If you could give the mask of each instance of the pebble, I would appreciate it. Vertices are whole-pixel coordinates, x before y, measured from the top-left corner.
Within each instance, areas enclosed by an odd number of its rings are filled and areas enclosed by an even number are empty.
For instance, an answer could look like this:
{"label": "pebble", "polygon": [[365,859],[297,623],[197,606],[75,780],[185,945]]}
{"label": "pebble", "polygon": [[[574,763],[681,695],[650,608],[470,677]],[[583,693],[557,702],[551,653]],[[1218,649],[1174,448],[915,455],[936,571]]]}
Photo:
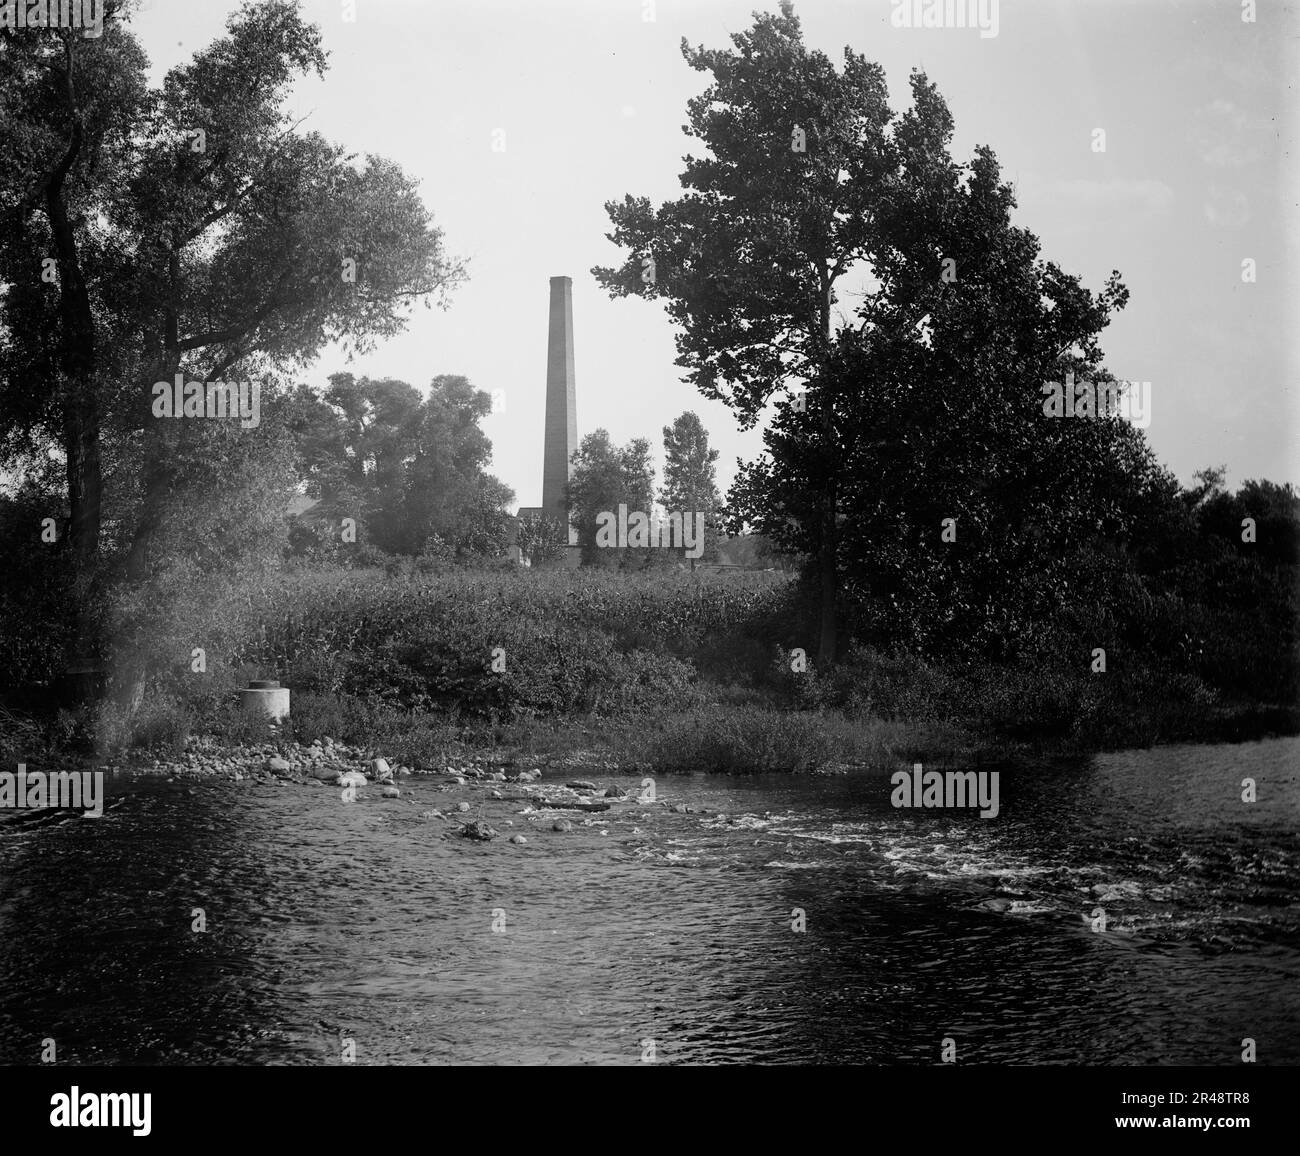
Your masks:
{"label": "pebble", "polygon": [[518,845],[524,845],[527,843],[527,839],[523,835],[515,834],[510,837],[509,842]]}
{"label": "pebble", "polygon": [[381,793],[383,798],[396,798],[400,797],[401,793],[399,789],[393,786],[384,786]]}
{"label": "pebble", "polygon": [[462,801],[457,804],[457,811],[464,814],[470,810],[470,804],[466,801]]}
{"label": "pebble", "polygon": [[554,822],[552,829],[558,832],[569,832],[573,830],[573,824],[568,820],[561,819]]}

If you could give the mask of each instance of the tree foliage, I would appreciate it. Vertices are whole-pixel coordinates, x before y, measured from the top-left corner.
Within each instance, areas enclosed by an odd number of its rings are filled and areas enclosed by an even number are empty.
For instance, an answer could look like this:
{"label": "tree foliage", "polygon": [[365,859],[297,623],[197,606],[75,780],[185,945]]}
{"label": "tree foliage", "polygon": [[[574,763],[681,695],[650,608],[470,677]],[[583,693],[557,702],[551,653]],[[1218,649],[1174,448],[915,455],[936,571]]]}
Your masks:
{"label": "tree foliage", "polygon": [[[702,561],[713,561],[717,554],[722,511],[721,500],[716,487],[715,463],[719,455],[717,450],[710,448],[708,434],[697,414],[688,411],[679,416],[672,425],[663,427],[663,441],[665,453],[665,479],[658,499],[667,512],[681,515],[693,524],[696,514],[702,515],[705,537]],[[674,556],[682,557],[684,550],[673,550]]]}
{"label": "tree foliage", "polygon": [[435,376],[427,397],[405,382],[335,373],[323,396],[301,386],[294,399],[295,429],[300,454],[299,468],[308,496],[318,501],[306,519],[318,532],[299,536],[299,549],[339,541],[338,524],[347,516],[357,524],[357,540],[392,554],[497,557],[505,550],[512,490],[485,471],[492,447],[477,423],[491,410],[490,395],[474,389],[463,375]]}
{"label": "tree foliage", "polygon": [[[443,302],[464,271],[447,253],[412,180],[382,157],[358,158],[292,122],[282,106],[290,85],[300,74],[325,71],[319,34],[288,0],[259,0],[229,17],[226,35],[169,72],[158,90],[145,83],[147,63],[119,4],[109,3],[102,37],[87,39],[67,30],[25,30],[0,36],[0,149],[7,161],[0,183],[0,289],[0,448],[9,456],[52,446],[65,463],[69,508],[69,559],[78,610],[73,635],[77,662],[93,661],[104,639],[91,614],[112,587],[149,582],[175,563],[185,541],[167,531],[198,504],[219,504],[231,517],[243,499],[253,521],[282,464],[261,428],[239,430],[248,444],[234,451],[214,422],[156,417],[150,403],[155,382],[248,380],[261,383],[269,406],[281,374],[308,361],[330,340],[361,350],[401,329],[413,301]],[[232,451],[249,466],[234,473],[248,484],[238,491],[217,471],[194,468]],[[140,670],[128,678],[139,695]]]}
{"label": "tree foliage", "polygon": [[570,480],[567,489],[571,523],[576,529],[583,562],[589,565],[622,565],[646,561],[646,550],[625,548],[620,544],[612,548],[598,545],[598,529],[602,514],[617,517],[621,503],[629,512],[640,511],[648,516],[652,509],[654,472],[650,458],[649,441],[636,438],[623,447],[614,445],[607,430],[599,429],[583,438],[573,456]]}
{"label": "tree foliage", "polygon": [[[661,299],[677,328],[678,362],[705,396],[725,401],[746,428],[770,412],[764,457],[743,467],[728,497],[734,532],[750,524],[788,553],[805,555],[820,593],[819,660],[833,661],[840,641],[838,609],[883,601],[886,611],[918,623],[929,644],[1019,628],[1005,578],[1095,539],[1124,540],[1163,481],[1139,431],[1119,420],[1052,420],[1043,414],[1042,384],[1067,378],[1108,381],[1097,336],[1128,296],[1115,273],[1095,295],[1040,254],[1036,237],[1011,223],[1014,196],[987,146],[961,164],[949,154],[954,122],[939,92],[920,71],[910,77],[912,107],[900,115],[889,108],[883,70],[846,47],[842,69],[804,45],[797,17],[787,6],[780,16],[757,14],[752,29],[732,35],[732,50],[682,49],[687,62],[713,80],[688,106],[688,132],[705,144],[707,156],[685,158],[683,196],[656,209],[643,197],[608,203],[613,242],[628,252],[623,266],[593,270],[609,293]],[[1069,579],[1057,572],[1033,597],[1069,596]],[[940,537],[945,518],[957,528],[954,541]]]}

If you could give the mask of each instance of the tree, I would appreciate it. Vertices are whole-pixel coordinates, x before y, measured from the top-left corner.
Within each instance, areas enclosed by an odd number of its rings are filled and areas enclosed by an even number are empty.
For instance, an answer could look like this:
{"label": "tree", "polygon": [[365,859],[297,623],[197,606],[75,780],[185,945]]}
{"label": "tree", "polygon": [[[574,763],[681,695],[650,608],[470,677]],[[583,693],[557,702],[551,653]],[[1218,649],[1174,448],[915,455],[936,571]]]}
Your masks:
{"label": "tree", "polygon": [[357,521],[358,539],[389,553],[499,556],[505,550],[512,490],[484,471],[492,446],[477,423],[491,410],[490,395],[473,388],[464,376],[438,375],[425,399],[408,383],[392,379],[355,378],[349,373],[335,373],[322,397],[303,387],[294,400],[295,432],[300,440],[300,472],[308,493],[320,500],[311,517],[332,526],[348,515]]}
{"label": "tree", "polygon": [[895,170],[887,129],[890,117],[883,70],[847,49],[842,75],[824,55],[804,48],[798,19],[788,7],[778,16],[759,14],[751,30],[733,35],[734,53],[681,46],[690,67],[712,73],[714,82],[688,105],[689,130],[709,149],[707,158],[687,157],[681,181],[688,194],[655,210],[645,197],[605,205],[615,228],[608,239],[629,251],[622,268],[594,268],[597,280],[615,297],[632,294],[661,299],[678,328],[678,363],[705,397],[721,400],[734,410],[743,429],[755,425],[771,395],[792,381],[805,383],[819,426],[817,452],[821,464],[813,484],[820,511],[815,564],[821,577],[819,657],[833,662],[837,636],[838,456],[835,449],[834,309],[837,283],[870,252],[879,235],[878,207],[891,191]]}
{"label": "tree", "polygon": [[654,474],[647,439],[635,439],[622,448],[613,445],[607,430],[599,429],[583,439],[573,455],[571,474],[567,490],[572,525],[576,528],[583,564],[595,565],[626,564],[634,560],[647,561],[648,550],[630,550],[621,542],[614,542],[612,536],[599,534],[601,526],[617,525],[620,504],[625,506],[628,516],[637,511],[648,517],[651,512]]}
{"label": "tree", "polygon": [[444,543],[459,556],[499,556],[505,552],[509,536],[508,506],[513,502],[513,491],[484,470],[491,456],[491,443],[477,423],[491,411],[491,395],[475,389],[463,375],[440,375],[434,378],[423,407],[418,446],[409,464],[400,521],[401,533],[395,538],[406,552],[419,552],[431,538]]}
{"label": "tree", "polygon": [[[313,133],[300,133],[280,107],[295,76],[325,70],[318,34],[286,0],[261,0],[230,16],[226,36],[170,72],[158,92],[146,88],[144,55],[124,24],[122,5],[108,3],[103,36],[89,40],[62,30],[27,31],[0,39],[0,153],[14,160],[0,180],[0,210],[9,222],[0,243],[4,328],[0,351],[0,416],[30,441],[56,444],[67,462],[70,552],[77,594],[76,660],[85,664],[100,646],[91,615],[93,581],[147,582],[160,564],[159,546],[188,464],[202,453],[212,423],[158,417],[151,405],[157,381],[221,382],[236,374],[270,384],[275,373],[305,363],[331,339],[360,350],[402,328],[412,301],[443,303],[464,272],[447,254],[412,181],[382,157],[360,161]],[[133,501],[103,544],[103,449],[108,444],[134,467]],[[144,669],[125,675],[135,702],[143,690]]]}
{"label": "tree", "polygon": [[96,255],[105,262],[105,281],[121,270],[123,254],[115,252],[100,228],[108,188],[118,188],[129,176],[132,129],[148,111],[143,57],[135,43],[114,33],[121,4],[109,3],[104,10],[105,36],[87,39],[69,30],[27,29],[0,37],[0,95],[5,113],[0,129],[0,154],[8,158],[0,182],[0,209],[7,226],[0,241],[0,283],[4,285],[2,362],[0,374],[0,427],[12,430],[9,445],[48,446],[62,452],[70,508],[66,554],[74,611],[65,666],[83,668],[93,663],[90,612],[102,513],[101,425],[104,383],[123,367],[113,345],[96,339],[101,283],[92,264]]}
{"label": "tree", "polygon": [[518,516],[516,544],[530,565],[535,567],[555,560],[562,556],[569,539],[567,523],[558,517],[553,517],[542,512],[526,511]]}
{"label": "tree", "polygon": [[665,456],[665,477],[659,500],[668,513],[681,515],[684,526],[689,518],[693,526],[696,513],[703,515],[704,537],[702,558],[711,561],[717,556],[720,498],[717,490],[714,464],[719,456],[718,451],[709,447],[708,435],[698,416],[692,412],[685,412],[676,419],[672,426],[663,428]]}
{"label": "tree", "polygon": [[[645,198],[607,204],[614,242],[630,254],[621,268],[592,271],[611,294],[659,297],[678,326],[678,360],[704,395],[729,404],[748,428],[774,403],[764,457],[741,470],[728,499],[733,533],[750,524],[786,553],[807,555],[819,592],[818,662],[834,661],[839,637],[837,609],[845,582],[852,602],[914,594],[911,607],[936,638],[968,621],[998,622],[996,590],[1006,567],[1078,532],[1121,534],[1141,488],[1154,483],[1155,466],[1140,434],[1117,419],[1055,422],[1044,416],[1041,384],[1072,373],[1106,381],[1096,336],[1128,296],[1115,274],[1096,297],[1038,254],[1037,239],[1008,223],[1014,199],[987,147],[962,166],[949,156],[953,122],[942,97],[921,72],[911,76],[912,108],[899,117],[888,108],[883,71],[846,47],[843,70],[805,47],[790,5],[778,16],[756,15],[753,29],[733,36],[734,52],[682,48],[688,63],[714,80],[688,107],[689,130],[708,147],[707,158],[686,158],[683,197],[654,210]],[[846,277],[859,287],[851,314],[837,306]],[[960,530],[956,550],[940,533],[945,518]]]}
{"label": "tree", "polygon": [[[1196,506],[1196,514],[1202,535],[1236,554],[1256,557],[1271,566],[1300,564],[1300,500],[1289,482],[1282,485],[1265,480],[1247,480],[1234,496],[1222,488],[1224,470],[1201,470],[1194,478],[1203,488],[1208,484],[1208,491],[1201,494]],[[1243,536],[1247,517],[1253,522],[1253,532],[1249,540]]]}
{"label": "tree", "polygon": [[[840,508],[838,546],[846,599],[865,614],[857,625],[882,630],[887,640],[934,653],[969,647],[988,657],[1009,659],[1031,642],[1046,608],[1085,599],[1072,555],[1091,543],[1124,548],[1167,483],[1140,431],[1113,413],[1071,418],[1049,414],[1053,381],[1087,393],[1116,383],[1103,365],[1098,335],[1128,297],[1115,273],[1097,296],[1040,256],[1037,238],[1009,222],[1014,199],[990,150],[980,147],[968,165],[947,158],[953,123],[937,94],[920,76],[913,76],[914,109],[901,118],[893,136],[903,170],[928,173],[925,185],[896,191],[886,215],[893,246],[873,258],[878,287],[856,309],[858,325],[839,331],[834,358]],[[730,503],[789,549],[816,548],[812,497],[822,465],[817,416],[789,402],[780,405],[765,438],[767,457],[741,471]]]}

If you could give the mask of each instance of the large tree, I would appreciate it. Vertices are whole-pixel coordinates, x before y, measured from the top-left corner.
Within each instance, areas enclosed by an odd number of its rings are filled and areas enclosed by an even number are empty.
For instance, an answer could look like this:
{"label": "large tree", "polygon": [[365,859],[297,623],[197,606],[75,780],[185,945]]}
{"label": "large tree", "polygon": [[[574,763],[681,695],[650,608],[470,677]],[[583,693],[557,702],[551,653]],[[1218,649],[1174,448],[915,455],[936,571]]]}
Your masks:
{"label": "large tree", "polygon": [[[1109,384],[1097,337],[1128,295],[1114,275],[1096,296],[1039,254],[1038,239],[1010,222],[1014,201],[990,150],[981,147],[968,165],[948,158],[952,119],[932,88],[914,76],[915,107],[900,119],[893,136],[903,170],[928,173],[925,185],[899,189],[889,208],[891,245],[871,266],[879,287],[862,298],[853,324],[839,330],[833,362],[839,498],[838,567],[848,599],[890,640],[942,652],[969,645],[992,657],[1009,658],[1032,636],[1046,608],[1083,597],[1073,570],[1075,552],[1095,544],[1125,545],[1167,484],[1139,430],[1117,416],[1056,417],[1045,411],[1044,383]],[[817,549],[814,495],[826,470],[819,417],[801,404],[784,401],[765,435],[767,455],[740,471],[731,504],[792,550]]]}
{"label": "large tree", "polygon": [[459,556],[501,556],[510,537],[508,507],[514,500],[513,490],[486,471],[493,447],[478,423],[491,412],[491,395],[475,388],[463,375],[440,375],[434,378],[422,408],[419,438],[407,470],[399,521],[394,539],[406,553],[445,549]]}
{"label": "large tree", "polygon": [[[390,162],[374,156],[361,160],[292,122],[281,106],[296,76],[326,68],[317,30],[302,21],[296,3],[274,0],[248,4],[228,20],[226,35],[168,74],[158,91],[145,85],[146,59],[125,23],[121,6],[109,0],[103,36],[91,40],[60,30],[29,30],[0,36],[0,153],[12,159],[0,181],[0,209],[8,223],[0,242],[0,277],[4,290],[0,340],[0,413],[14,443],[52,443],[67,461],[70,551],[80,607],[74,637],[77,663],[92,662],[99,643],[89,611],[95,578],[145,582],[167,559],[159,547],[188,465],[203,454],[212,423],[156,418],[150,403],[155,381],[251,379],[271,385],[275,374],[307,362],[330,340],[358,350],[401,329],[413,301],[442,302],[464,272],[447,254],[412,181]],[[133,498],[103,543],[103,455],[108,445],[134,464]],[[125,678],[137,700],[145,672],[137,667]]]}
{"label": "large tree", "polygon": [[[318,501],[305,520],[337,539],[337,522],[348,516],[356,521],[357,539],[390,553],[413,555],[499,556],[505,550],[513,491],[485,471],[492,447],[478,423],[491,409],[491,398],[458,375],[438,375],[425,398],[406,382],[335,373],[323,395],[301,386],[292,400],[293,432],[297,443],[300,475],[308,496]],[[309,535],[299,535],[300,546],[311,540]]]}
{"label": "large tree", "polygon": [[[746,429],[771,412],[766,456],[742,470],[729,498],[734,530],[749,522],[785,551],[807,555],[819,589],[819,662],[834,662],[840,634],[837,610],[846,578],[859,601],[873,586],[888,588],[933,563],[935,596],[954,569],[983,576],[1034,545],[1035,523],[1062,495],[1070,500],[1056,531],[1063,536],[1089,522],[1118,527],[1128,476],[1151,465],[1140,435],[1113,419],[1092,423],[1043,419],[1041,384],[1072,371],[1103,376],[1096,336],[1127,295],[1115,276],[1096,297],[1039,256],[1036,239],[1008,223],[1014,201],[988,148],[963,165],[949,155],[953,119],[937,90],[920,72],[911,76],[912,107],[900,117],[889,109],[883,71],[846,46],[842,70],[805,44],[790,4],[777,16],[756,13],[754,27],[734,35],[732,51],[682,48],[686,61],[713,80],[688,106],[688,131],[703,143],[708,155],[684,159],[683,196],[656,209],[644,198],[608,203],[613,242],[628,251],[622,267],[593,270],[608,292],[660,298],[677,327],[678,362],[704,395],[728,403]],[[958,526],[957,551],[940,534],[945,517]]]}
{"label": "large tree", "polygon": [[881,68],[847,49],[842,74],[826,57],[803,46],[798,18],[788,8],[779,15],[757,15],[752,29],[732,36],[735,52],[681,46],[689,66],[714,77],[707,89],[688,103],[688,131],[706,146],[706,157],[687,156],[681,179],[686,195],[655,209],[645,197],[606,204],[614,227],[609,239],[629,252],[623,267],[592,270],[610,293],[660,298],[677,327],[678,362],[703,395],[732,407],[743,429],[757,424],[770,397],[793,381],[809,389],[809,409],[819,420],[818,452],[827,460],[817,483],[819,538],[815,559],[821,586],[820,656],[830,661],[836,649],[838,472],[835,468],[834,362],[836,285],[871,253],[880,233],[876,211],[895,176],[885,79]]}

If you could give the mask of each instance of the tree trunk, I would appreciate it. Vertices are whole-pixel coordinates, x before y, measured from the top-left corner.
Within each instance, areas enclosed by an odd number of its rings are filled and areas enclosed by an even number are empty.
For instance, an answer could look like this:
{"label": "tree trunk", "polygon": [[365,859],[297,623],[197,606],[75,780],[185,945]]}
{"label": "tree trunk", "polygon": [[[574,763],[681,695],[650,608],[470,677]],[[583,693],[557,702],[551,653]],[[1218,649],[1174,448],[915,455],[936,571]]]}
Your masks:
{"label": "tree trunk", "polygon": [[91,602],[97,560],[101,519],[102,485],[100,450],[100,418],[96,386],[95,326],[88,293],[79,262],[75,232],[63,199],[64,179],[81,146],[81,129],[76,117],[68,152],[46,186],[44,207],[51,230],[59,275],[59,306],[61,327],[59,357],[61,403],[64,421],[64,446],[70,510],[69,540],[74,606],[73,634],[65,656],[65,670],[74,693],[95,687],[96,679],[88,674],[97,666],[98,645]]}
{"label": "tree trunk", "polygon": [[837,528],[835,522],[835,491],[832,483],[823,512],[821,542],[820,577],[821,607],[818,665],[823,668],[831,667],[837,659],[838,625],[837,609],[838,591],[838,576],[836,568],[837,540]]}
{"label": "tree trunk", "polygon": [[67,483],[71,515],[69,525],[69,554],[72,570],[73,612],[72,633],[64,656],[65,676],[71,702],[78,704],[97,698],[102,688],[99,673],[100,656],[93,604],[101,513],[102,489],[98,415],[91,388],[70,387],[66,404],[64,439]]}
{"label": "tree trunk", "polygon": [[839,456],[837,452],[834,415],[833,379],[830,357],[831,323],[830,317],[832,281],[828,275],[823,280],[820,320],[824,342],[819,394],[821,408],[824,473],[819,557],[821,606],[817,665],[824,669],[835,664],[837,656],[838,632],[837,604],[838,598],[838,559],[837,488]]}

